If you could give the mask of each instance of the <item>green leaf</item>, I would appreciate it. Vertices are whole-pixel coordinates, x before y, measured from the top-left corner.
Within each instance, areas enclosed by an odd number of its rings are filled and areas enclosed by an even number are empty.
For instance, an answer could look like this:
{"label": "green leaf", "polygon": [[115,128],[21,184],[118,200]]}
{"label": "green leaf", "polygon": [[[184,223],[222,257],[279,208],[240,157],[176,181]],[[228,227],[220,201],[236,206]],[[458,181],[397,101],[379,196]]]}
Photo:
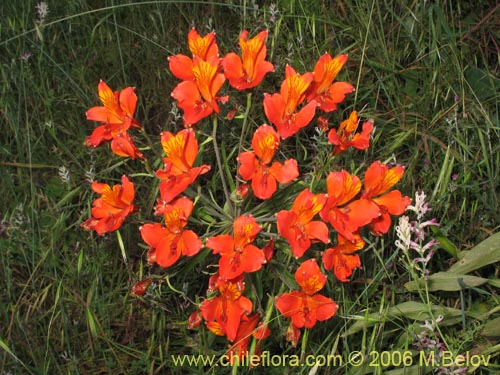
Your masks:
{"label": "green leaf", "polygon": [[458,250],[456,246],[445,236],[437,226],[431,226],[431,229],[434,235],[434,238],[439,242],[440,246],[452,256],[457,259],[458,257]]}
{"label": "green leaf", "polygon": [[79,253],[77,267],[77,273],[79,276],[83,265],[84,257],[84,253],[82,248]]}
{"label": "green leaf", "polygon": [[342,336],[346,337],[376,324],[389,322],[395,320],[399,320],[404,318],[421,321],[432,319],[432,317],[429,313],[430,309],[434,317],[441,315],[445,317],[445,318],[442,324],[455,324],[461,320],[462,313],[461,309],[457,309],[433,305],[429,306],[423,303],[412,301],[408,301],[392,307],[381,313],[373,313],[366,316],[361,316],[354,318],[359,320],[352,324]]}
{"label": "green leaf", "polygon": [[13,358],[19,363],[27,370],[28,370],[30,374],[34,374],[33,373],[24,363],[24,362],[19,359],[9,347],[5,341],[3,341],[0,337],[0,348],[2,349],[9,355]]}
{"label": "green leaf", "polygon": [[483,241],[473,248],[469,250],[460,252],[458,256],[460,260],[449,268],[448,272],[458,274],[466,274],[481,268],[487,265],[498,262],[500,261],[500,232],[497,233],[490,236],[490,237]]}
{"label": "green leaf", "polygon": [[466,70],[465,75],[467,82],[470,86],[474,93],[478,97],[478,101],[485,102],[491,101],[496,99],[496,94],[500,88],[500,80],[494,77],[490,72],[473,67]]}
{"label": "green leaf", "polygon": [[492,337],[500,337],[500,317],[499,317],[489,321],[485,324],[481,333],[483,336]]}
{"label": "green leaf", "polygon": [[87,317],[87,321],[90,332],[92,336],[93,337],[97,337],[98,333],[97,327],[94,316],[92,312],[89,308],[86,309]]}
{"label": "green leaf", "polygon": [[429,276],[426,281],[422,278],[418,280],[409,282],[404,285],[407,290],[412,292],[426,288],[425,287],[426,282],[429,291],[457,291],[463,289],[459,283],[459,279],[462,279],[462,286],[469,287],[476,287],[487,283],[489,280],[485,278],[467,275],[460,275],[449,272],[439,272]]}

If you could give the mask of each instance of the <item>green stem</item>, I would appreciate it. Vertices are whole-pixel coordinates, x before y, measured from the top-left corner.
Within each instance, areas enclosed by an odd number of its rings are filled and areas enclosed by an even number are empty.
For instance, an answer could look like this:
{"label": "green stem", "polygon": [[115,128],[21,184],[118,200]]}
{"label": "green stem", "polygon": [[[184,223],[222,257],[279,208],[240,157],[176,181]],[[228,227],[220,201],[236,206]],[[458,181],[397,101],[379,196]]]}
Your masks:
{"label": "green stem", "polygon": [[247,95],[246,107],[243,121],[241,134],[239,142],[239,153],[241,153],[243,145],[243,140],[246,136],[248,120],[251,104],[252,93],[250,91]]}
{"label": "green stem", "polygon": [[117,239],[121,254],[126,267],[127,271],[129,275],[129,278],[132,278],[133,273],[129,264],[127,255],[124,244],[123,239],[119,230],[117,228],[116,233]]}
{"label": "green stem", "polygon": [[231,218],[222,208],[215,204],[211,201],[205,195],[199,191],[198,190],[197,194],[200,199],[205,203],[207,204],[219,214],[220,214],[220,218],[231,219]]}
{"label": "green stem", "polygon": [[220,152],[217,141],[216,136],[217,135],[218,119],[215,114],[213,117],[213,123],[212,140],[216,157],[217,164],[219,171],[220,176],[226,201],[229,208],[230,213],[234,216],[235,212],[234,212],[231,200],[230,193],[228,189],[226,181],[223,167]]}
{"label": "green stem", "polygon": [[[248,119],[252,101],[252,94],[250,91],[247,95],[246,107],[244,116],[243,121],[241,133],[239,141],[238,151],[238,155],[242,154],[243,146],[243,141],[246,137],[248,123]],[[240,181],[237,177],[236,182],[236,191],[238,190],[240,183]],[[236,215],[239,216],[241,211],[241,210],[240,206],[239,208],[238,206]],[[237,163],[237,171],[239,168],[239,160]]]}
{"label": "green stem", "polygon": [[308,338],[309,334],[309,329],[305,328],[302,337],[301,347],[301,351],[300,358],[302,362],[304,360],[307,347]]}
{"label": "green stem", "polygon": [[158,152],[158,151],[151,139],[145,130],[144,127],[141,126],[141,127],[139,130],[142,135],[145,139],[151,149],[155,154],[158,158],[161,158],[162,156],[161,152]]}

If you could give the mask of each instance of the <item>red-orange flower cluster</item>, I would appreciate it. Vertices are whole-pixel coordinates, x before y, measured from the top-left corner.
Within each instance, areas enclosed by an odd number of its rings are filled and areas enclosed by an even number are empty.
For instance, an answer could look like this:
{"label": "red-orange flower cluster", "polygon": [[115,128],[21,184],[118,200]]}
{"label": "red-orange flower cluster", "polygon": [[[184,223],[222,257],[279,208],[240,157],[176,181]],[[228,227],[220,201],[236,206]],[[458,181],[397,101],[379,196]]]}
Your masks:
{"label": "red-orange flower cluster", "polygon": [[328,229],[325,223],[321,221],[312,221],[315,215],[319,213],[324,207],[327,197],[323,194],[313,194],[308,189],[304,189],[296,198],[290,211],[284,210],[277,213],[277,225],[280,235],[288,241],[295,257],[300,258],[311,245],[312,241],[320,241],[324,243],[329,243]]}
{"label": "red-orange flower cluster", "polygon": [[274,66],[270,62],[265,61],[267,50],[265,43],[268,34],[267,30],[261,32],[251,39],[247,41],[248,31],[244,30],[240,35],[239,42],[242,53],[241,59],[236,53],[229,53],[222,59],[221,63],[224,70],[225,77],[228,79],[231,86],[238,90],[242,90],[252,88],[260,84],[266,74],[270,72],[274,71]]}
{"label": "red-orange flower cluster", "polygon": [[198,154],[198,144],[193,129],[184,129],[175,134],[168,132],[161,133],[161,143],[166,156],[163,160],[165,168],[156,172],[157,177],[161,179],[160,187],[161,203],[166,204],[173,200],[176,196],[180,194],[190,185],[195,181],[198,176],[209,171],[210,165],[202,165],[198,167],[193,167]]}
{"label": "red-orange flower cluster", "polygon": [[347,282],[349,277],[351,276],[354,269],[361,267],[361,263],[359,255],[354,253],[359,250],[360,250],[364,247],[365,243],[359,234],[354,234],[354,241],[349,241],[344,237],[339,234],[337,244],[335,247],[327,249],[322,256],[323,265],[326,270],[333,270],[334,273],[337,279],[343,282]]}
{"label": "red-orange flower cluster", "polygon": [[252,302],[246,297],[242,295],[245,286],[242,275],[232,280],[227,280],[222,278],[216,273],[211,279],[209,283],[209,291],[218,291],[218,296],[203,301],[200,308],[203,318],[207,322],[207,326],[212,333],[221,336],[225,336],[230,341],[234,341],[236,337],[242,319],[247,315],[251,313],[253,306]]}
{"label": "red-orange flower cluster", "polygon": [[[264,100],[264,111],[270,122],[275,125],[281,137],[286,138],[296,133],[302,128],[306,127],[312,120],[316,112],[316,108],[324,112],[330,112],[337,109],[337,105],[344,100],[345,95],[354,91],[354,87],[346,82],[333,82],[347,60],[347,55],[340,55],[333,58],[326,52],[317,62],[313,72],[309,72],[302,75],[297,74],[293,68],[287,65],[286,70],[286,77],[281,86],[280,93],[266,94]],[[298,109],[304,101],[308,103]]]}
{"label": "red-orange flower cluster", "polygon": [[[317,321],[323,321],[333,317],[338,308],[337,304],[330,298],[317,293],[323,288],[326,283],[326,276],[321,272],[317,263],[314,259],[310,259],[303,262],[298,268],[295,273],[295,280],[300,287],[300,291],[294,291],[277,296],[275,300],[276,307],[284,317],[291,318],[291,323],[296,329],[304,328],[311,328],[315,325]],[[296,337],[293,341],[298,341]]]}
{"label": "red-orange flower cluster", "polygon": [[280,142],[279,137],[275,130],[271,127],[267,125],[261,125],[255,132],[252,141],[253,152],[244,152],[239,155],[238,160],[240,162],[239,173],[245,181],[252,181],[252,188],[256,197],[263,199],[269,199],[277,189],[277,182],[285,184],[290,182],[294,179],[299,176],[297,162],[293,159],[286,160],[284,164],[277,162],[270,165]]}
{"label": "red-orange flower cluster", "polygon": [[349,117],[349,118],[341,122],[338,131],[335,129],[331,129],[328,134],[328,141],[335,146],[333,151],[335,155],[339,154],[351,147],[361,150],[365,150],[369,147],[370,135],[373,129],[373,121],[367,121],[363,123],[361,133],[354,133],[358,127],[359,120],[358,119],[358,113],[354,110]]}
{"label": "red-orange flower cluster", "polygon": [[291,66],[286,65],[286,77],[281,86],[280,93],[270,94],[265,95],[263,104],[265,113],[270,122],[275,125],[279,133],[282,138],[287,138],[296,133],[302,128],[308,125],[314,117],[317,104],[315,100],[311,101],[298,110],[299,105],[306,99],[306,92],[310,84],[313,80],[313,73],[306,73],[302,75],[297,74]]}
{"label": "red-orange flower cluster", "polygon": [[235,358],[241,358],[248,353],[249,342],[252,337],[256,339],[257,341],[253,355],[260,355],[260,341],[266,338],[270,335],[270,331],[269,327],[261,322],[259,323],[261,317],[259,313],[254,313],[250,315],[243,316],[241,321],[233,344],[229,349],[227,353],[230,363],[233,363]]}
{"label": "red-orange flower cluster", "polygon": [[107,84],[101,80],[98,85],[98,93],[103,106],[96,106],[89,109],[86,114],[87,120],[100,121],[103,125],[98,126],[91,135],[86,138],[85,146],[96,147],[105,141],[111,141],[111,150],[116,154],[123,157],[137,158],[142,159],[143,155],[134,144],[128,133],[129,128],[142,128],[141,124],[134,118],[137,100],[133,87],[127,87],[119,92],[113,92]]}
{"label": "red-orange flower cluster", "polygon": [[208,238],[206,242],[206,247],[213,250],[214,254],[220,254],[219,267],[219,274],[222,279],[232,279],[246,273],[254,272],[260,269],[266,261],[264,252],[252,244],[261,228],[256,222],[254,217],[250,215],[244,215],[235,219],[233,227],[233,236],[226,234]]}
{"label": "red-orange flower cluster", "polygon": [[[277,206],[264,202],[253,210],[240,213],[253,199],[245,199],[251,187],[255,197],[264,200],[271,199],[280,184],[287,184],[299,177],[298,162],[291,157],[282,162],[274,160],[281,141],[297,133],[314,119],[317,112],[331,113],[355,89],[350,83],[334,81],[349,57],[343,54],[332,58],[327,52],[318,59],[313,71],[299,74],[288,64],[278,93],[264,94],[263,108],[270,125],[260,125],[253,134],[250,151],[240,152],[237,158],[242,185],[229,184],[239,201],[233,203],[225,183],[223,187],[227,205],[205,213],[219,212],[225,216],[233,215],[232,227],[213,235],[206,235],[205,247],[218,257],[218,271],[210,279],[206,298],[188,319],[188,329],[196,328],[203,321],[213,334],[226,337],[230,343],[228,353],[231,363],[247,353],[253,336],[256,355],[260,352],[259,341],[269,336],[269,329],[261,319],[261,314],[253,310],[254,304],[244,293],[247,274],[260,271],[286,243],[297,260],[303,257],[309,248],[321,246],[323,268],[334,273],[338,281],[347,282],[356,268],[362,267],[359,252],[366,244],[361,234],[368,229],[375,235],[382,235],[390,229],[391,215],[401,215],[411,200],[392,187],[403,177],[403,166],[390,167],[378,161],[371,164],[366,171],[363,180],[345,170],[330,171],[326,179],[326,192],[314,193],[306,187],[293,198],[292,208],[262,214],[263,209]],[[172,95],[183,112],[184,128],[176,133],[161,132],[160,140],[165,156],[162,160],[165,167],[155,172],[159,180],[159,197],[153,213],[161,218],[161,222],[142,224],[139,233],[148,247],[148,263],[166,267],[172,266],[183,256],[195,256],[203,247],[202,239],[187,226],[194,207],[193,189],[186,190],[198,177],[212,169],[209,165],[196,165],[199,149],[193,125],[212,114],[215,119],[228,97],[218,95],[226,80],[235,90],[246,90],[258,86],[269,72],[275,71],[273,64],[267,60],[266,30],[249,39],[246,29],[238,36],[241,55],[231,52],[220,58],[214,32],[201,37],[193,27],[188,36],[188,46],[192,56],[180,54],[170,57],[168,62],[171,73],[182,81],[173,89]],[[275,308],[291,322],[286,332],[286,339],[296,346],[300,338],[302,328],[311,328],[335,315],[338,307],[334,300],[319,293],[325,286],[328,277],[321,272],[314,253],[301,262],[294,275],[299,288],[275,297]],[[131,86],[115,93],[102,80],[97,87],[102,105],[88,109],[87,118],[101,123],[85,141],[88,146],[96,147],[109,140],[114,153],[134,159],[144,157],[134,144],[128,133],[130,128],[143,128],[134,116],[138,97]],[[121,185],[111,186],[93,181],[92,189],[102,196],[93,202],[92,217],[80,225],[101,234],[116,230],[135,209],[133,202],[136,189],[127,177],[123,176]],[[328,130],[328,119],[321,115],[316,121],[333,146],[333,154],[337,155],[352,147],[361,150],[369,148],[373,121],[363,122],[361,133],[356,133],[359,124],[358,113],[354,111],[335,129]],[[130,294],[136,297],[144,296],[154,279],[147,278],[133,285]],[[219,149],[215,148],[221,178],[225,177],[226,169],[222,165]],[[232,120],[240,109],[235,105],[225,118]],[[334,245],[323,246],[330,243],[330,228],[336,238]],[[250,112],[252,95],[248,95],[247,117]],[[245,118],[242,135],[252,121]],[[277,229],[284,242],[272,234],[273,228]],[[243,137],[240,141],[240,150],[244,143]],[[258,239],[264,234],[266,240]]]}
{"label": "red-orange flower cluster", "polygon": [[92,182],[92,190],[102,196],[93,201],[92,216],[81,224],[84,229],[91,230],[95,230],[100,235],[117,230],[122,224],[125,218],[135,211],[135,207],[132,203],[135,196],[135,191],[133,183],[124,175],[121,180],[122,184],[117,184],[111,187],[107,184],[96,182]]}
{"label": "red-orange flower cluster", "polygon": [[139,229],[143,239],[150,247],[148,254],[149,263],[156,263],[163,267],[168,267],[176,263],[181,255],[192,256],[198,253],[203,245],[197,234],[191,230],[186,230],[185,227],[194,207],[193,201],[186,197],[175,198],[195,181],[198,176],[211,170],[209,165],[193,167],[198,154],[198,144],[193,129],[184,129],[175,134],[166,131],[161,134],[161,143],[166,156],[163,160],[165,168],[156,172],[157,176],[160,180],[160,198],[155,208],[155,215],[160,215],[164,217],[165,227],[158,223],[144,225]]}
{"label": "red-orange flower cluster", "polygon": [[143,239],[152,249],[149,253],[150,260],[155,262],[162,267],[168,267],[174,264],[179,259],[181,255],[192,256],[198,253],[202,246],[202,242],[193,231],[184,229],[195,204],[188,197],[180,197],[170,204],[163,205],[161,212],[163,214],[165,222],[165,227],[158,223],[152,224],[145,224],[140,228],[140,232]]}
{"label": "red-orange flower cluster", "polygon": [[345,64],[348,58],[348,56],[344,54],[333,58],[327,53],[323,54],[315,65],[313,76],[313,80],[307,92],[307,101],[316,101],[320,110],[324,112],[331,112],[337,109],[337,104],[341,103],[345,98],[345,95],[354,91],[354,86],[346,82],[333,82],[338,74]]}
{"label": "red-orange flower cluster", "polygon": [[191,58],[185,55],[180,54],[169,58],[169,67],[173,75],[182,80],[174,89],[172,93],[173,98],[177,100],[177,105],[184,110],[184,124],[187,128],[192,126],[202,119],[210,115],[214,112],[220,113],[218,102],[226,102],[229,97],[219,97],[217,94],[224,83],[226,78],[219,70],[219,50],[215,38],[215,33],[210,33],[204,37],[200,36],[197,31],[193,28],[188,35],[188,44],[193,57]]}
{"label": "red-orange flower cluster", "polygon": [[356,176],[350,175],[347,171],[343,170],[340,172],[330,172],[327,178],[327,199],[325,205],[319,214],[325,222],[329,222],[334,229],[341,235],[350,241],[354,241],[354,234],[363,226],[368,224],[373,220],[378,217],[380,213],[377,207],[376,207],[366,200],[354,199],[361,190],[361,180]]}
{"label": "red-orange flower cluster", "polygon": [[336,276],[339,280],[345,282],[352,273],[353,269],[361,266],[359,256],[355,252],[363,248],[365,244],[359,234],[360,228],[369,225],[373,234],[380,235],[388,231],[391,221],[390,215],[401,215],[412,200],[408,197],[404,197],[397,189],[387,193],[401,178],[405,169],[401,166],[390,168],[379,162],[373,162],[365,173],[363,192],[361,189],[361,182],[359,178],[350,174],[344,170],[340,172],[331,172],[327,178],[327,198],[326,203],[320,213],[321,218],[330,224],[338,233],[338,241],[335,247],[327,249],[322,259],[326,270],[333,269]]}
{"label": "red-orange flower cluster", "polygon": [[400,165],[390,168],[386,165],[376,160],[368,169],[365,174],[364,183],[364,190],[362,191],[361,198],[367,200],[378,208],[380,215],[371,222],[371,230],[374,235],[381,235],[387,233],[391,223],[391,219],[390,215],[402,215],[411,201],[410,197],[403,196],[399,190],[393,190],[388,192],[394,185],[400,181],[404,173],[404,167]]}
{"label": "red-orange flower cluster", "polygon": [[225,336],[229,341],[234,342],[228,352],[231,364],[235,357],[240,358],[246,353],[249,341],[252,336],[259,340],[264,339],[269,334],[269,330],[264,328],[256,329],[256,327],[261,315],[255,313],[251,315],[252,307],[252,302],[242,294],[244,290],[244,274],[259,270],[269,257],[269,251],[264,251],[256,247],[253,243],[261,228],[251,215],[243,215],[235,219],[233,226],[233,235],[224,234],[208,238],[206,242],[206,247],[213,250],[214,254],[220,254],[218,273],[211,277],[209,283],[209,292],[217,290],[219,295],[211,299],[204,300],[200,307],[202,315],[210,331],[217,335]]}
{"label": "red-orange flower cluster", "polygon": [[[353,269],[361,266],[359,257],[355,252],[363,248],[365,244],[359,233],[362,227],[369,226],[373,234],[380,235],[388,231],[391,221],[390,215],[401,215],[410,203],[410,198],[404,196],[397,190],[386,192],[403,176],[404,168],[400,166],[390,168],[379,162],[375,162],[368,169],[365,175],[365,187],[363,191],[361,180],[344,170],[337,172],[330,172],[327,178],[327,194],[313,194],[306,188],[296,197],[291,210],[283,210],[277,213],[277,225],[280,235],[287,240],[295,257],[300,258],[309,248],[314,240],[329,243],[329,231],[325,223],[329,223],[338,233],[337,245],[326,250],[323,259],[325,269],[329,270],[333,269],[335,274],[340,281],[347,281],[347,277],[351,275]],[[323,221],[313,221],[315,214],[319,214]]]}
{"label": "red-orange flower cluster", "polygon": [[268,31],[263,31],[253,38],[247,40],[248,31],[243,31],[240,35],[239,42],[242,53],[241,57],[231,51],[221,59],[219,55],[219,49],[213,32],[201,37],[196,30],[192,29],[188,36],[188,44],[193,58],[180,54],[169,58],[169,67],[173,75],[182,80],[174,89],[172,93],[173,98],[177,100],[177,105],[184,110],[184,126],[190,127],[211,114],[220,112],[219,102],[224,104],[228,100],[227,96],[216,96],[227,79],[232,87],[241,90],[252,88],[260,84],[266,74],[275,70],[273,64],[265,60],[267,52],[265,41]]}

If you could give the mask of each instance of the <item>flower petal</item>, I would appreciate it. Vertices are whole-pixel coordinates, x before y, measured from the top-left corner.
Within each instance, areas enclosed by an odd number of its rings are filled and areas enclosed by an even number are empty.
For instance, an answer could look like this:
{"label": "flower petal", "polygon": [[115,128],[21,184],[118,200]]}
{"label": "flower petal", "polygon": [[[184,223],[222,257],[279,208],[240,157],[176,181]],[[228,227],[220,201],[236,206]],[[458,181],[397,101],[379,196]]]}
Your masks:
{"label": "flower petal", "polygon": [[192,59],[185,55],[180,54],[173,56],[168,58],[169,69],[175,77],[184,81],[190,81],[194,80],[194,76],[192,72],[193,67],[193,63]]}
{"label": "flower petal", "polygon": [[337,304],[331,299],[322,295],[318,294],[309,298],[314,302],[310,304],[315,307],[316,313],[316,319],[319,321],[323,321],[329,319],[334,316],[338,308]]}
{"label": "flower petal", "polygon": [[315,259],[308,259],[301,264],[297,269],[295,273],[295,279],[297,283],[301,288],[304,293],[308,295],[312,295],[316,293],[324,287],[326,283],[327,278],[321,271]]}
{"label": "flower petal", "polygon": [[294,159],[287,159],[284,164],[278,162],[274,162],[271,167],[269,171],[270,174],[275,177],[277,181],[284,184],[292,181],[299,176],[297,161]]}
{"label": "flower petal", "polygon": [[225,234],[216,236],[207,239],[205,246],[213,251],[214,254],[221,254],[232,253],[234,250],[234,241],[232,236]]}
{"label": "flower petal", "polygon": [[264,169],[259,167],[256,172],[253,176],[252,183],[252,188],[254,193],[257,198],[265,200],[270,198],[274,194],[277,189],[277,185],[276,180],[273,175],[267,172],[268,167]]}
{"label": "flower petal", "polygon": [[254,152],[244,152],[239,155],[238,160],[240,164],[238,171],[242,178],[246,181],[248,181],[252,179],[255,172],[259,165]]}
{"label": "flower petal", "polygon": [[184,230],[181,235],[181,237],[178,243],[178,247],[179,247],[183,255],[187,256],[191,256],[196,255],[203,246],[201,241],[196,233],[190,230]]}

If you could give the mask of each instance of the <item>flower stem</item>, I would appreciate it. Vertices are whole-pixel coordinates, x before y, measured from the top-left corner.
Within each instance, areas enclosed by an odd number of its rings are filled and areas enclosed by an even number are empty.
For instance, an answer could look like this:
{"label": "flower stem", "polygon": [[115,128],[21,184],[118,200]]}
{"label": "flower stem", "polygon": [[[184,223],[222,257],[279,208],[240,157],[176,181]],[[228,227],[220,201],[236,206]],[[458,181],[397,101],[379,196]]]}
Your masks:
{"label": "flower stem", "polygon": [[148,144],[151,149],[156,155],[156,156],[160,158],[162,157],[161,152],[158,151],[151,139],[143,127],[141,127],[140,130],[139,130],[142,135]]}
{"label": "flower stem", "polygon": [[121,253],[121,254],[130,278],[132,277],[132,271],[129,264],[127,255],[124,244],[123,239],[119,230],[116,230],[116,234],[118,243]]}
{"label": "flower stem", "polygon": [[[238,151],[238,155],[242,154],[243,145],[243,141],[246,137],[248,123],[248,119],[252,101],[252,94],[250,91],[247,95],[246,107],[244,116],[243,121],[242,128],[239,141]],[[237,177],[236,182],[236,191],[237,191],[240,184],[240,181]],[[237,209],[237,216],[239,216],[241,208],[239,206]],[[239,159],[237,162],[237,171],[239,168]]]}
{"label": "flower stem", "polygon": [[217,134],[218,120],[217,115],[213,115],[213,123],[212,140],[215,154],[216,158],[223,189],[227,204],[229,208],[230,213],[234,216],[235,212],[233,208],[231,200],[230,193],[228,189],[224,173],[220,152],[216,138]]}

